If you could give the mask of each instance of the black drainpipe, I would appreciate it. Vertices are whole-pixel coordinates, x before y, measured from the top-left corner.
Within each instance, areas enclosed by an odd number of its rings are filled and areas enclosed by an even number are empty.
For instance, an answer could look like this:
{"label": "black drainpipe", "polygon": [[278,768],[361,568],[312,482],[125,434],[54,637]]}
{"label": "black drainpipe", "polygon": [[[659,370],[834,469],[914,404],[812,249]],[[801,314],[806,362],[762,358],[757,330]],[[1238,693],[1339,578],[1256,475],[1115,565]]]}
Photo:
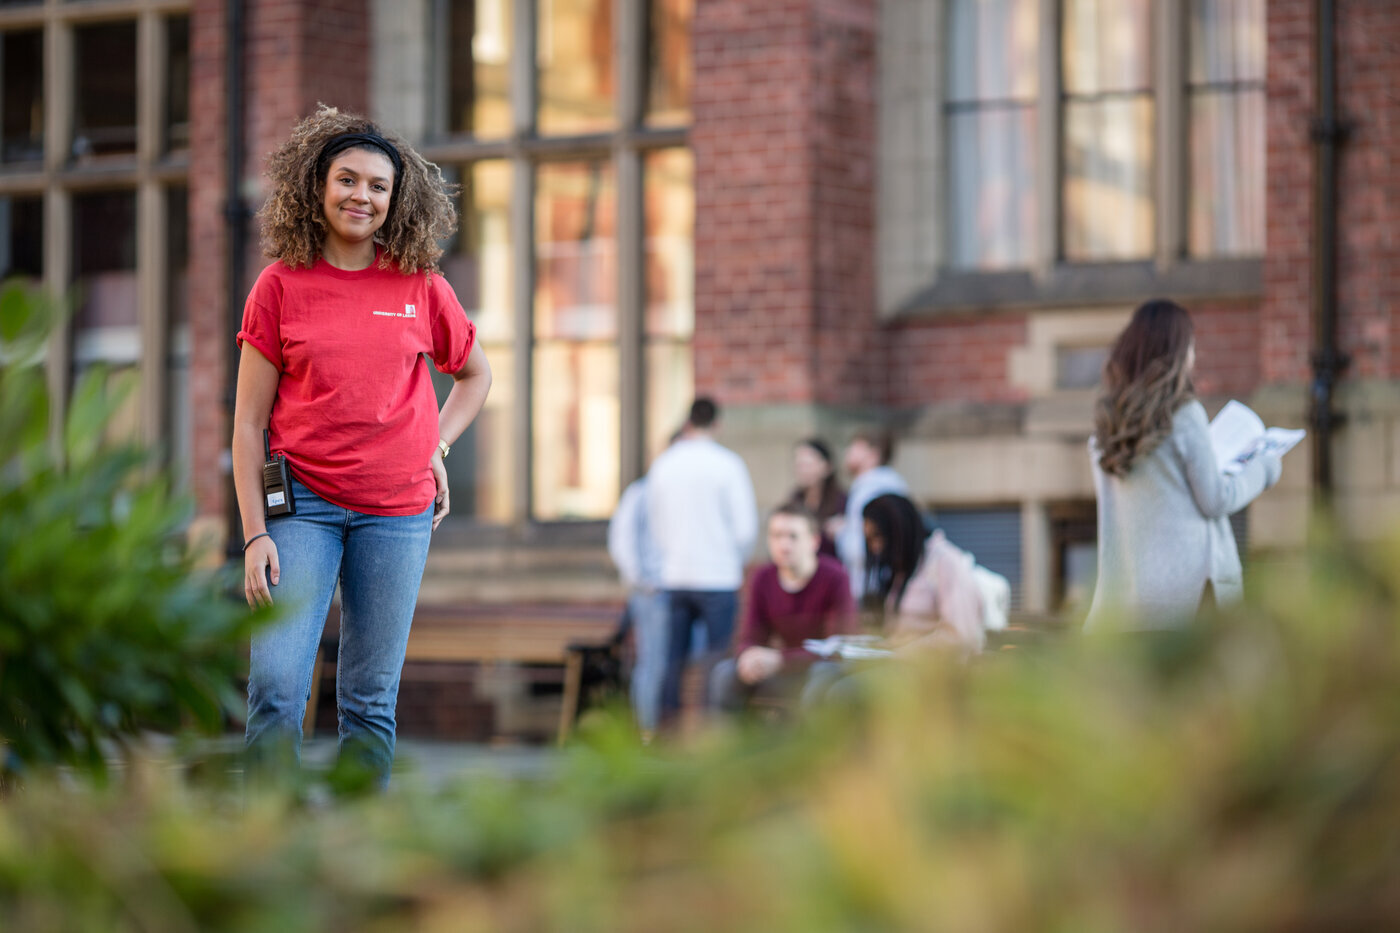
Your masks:
{"label": "black drainpipe", "polygon": [[1314,219],[1312,247],[1314,288],[1312,293],[1313,349],[1311,357],[1313,372],[1311,419],[1314,487],[1322,504],[1330,502],[1333,490],[1332,435],[1344,423],[1344,416],[1333,409],[1335,383],[1347,367],[1351,357],[1339,350],[1337,339],[1338,323],[1337,290],[1338,156],[1348,132],[1337,111],[1335,31],[1335,0],[1316,0],[1315,21],[1318,113],[1312,124],[1312,138],[1315,146],[1314,169]]}
{"label": "black drainpipe", "polygon": [[[226,0],[226,188],[225,213],[227,242],[227,279],[226,324],[222,332],[229,348],[225,402],[230,430],[235,401],[239,352],[233,340],[241,320],[246,243],[249,213],[241,195],[244,141],[243,101],[244,3],[240,0]],[[241,553],[241,521],[230,468],[226,482],[227,554],[231,560]]]}

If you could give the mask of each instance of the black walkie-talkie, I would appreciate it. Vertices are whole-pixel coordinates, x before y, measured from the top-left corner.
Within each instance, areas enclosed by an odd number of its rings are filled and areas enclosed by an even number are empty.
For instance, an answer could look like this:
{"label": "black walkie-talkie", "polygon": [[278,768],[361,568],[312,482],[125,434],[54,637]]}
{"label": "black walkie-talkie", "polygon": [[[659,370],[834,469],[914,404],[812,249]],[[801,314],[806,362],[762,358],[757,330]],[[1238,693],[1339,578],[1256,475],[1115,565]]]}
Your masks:
{"label": "black walkie-talkie", "polygon": [[295,514],[295,505],[288,462],[280,453],[275,457],[271,454],[269,432],[265,428],[264,435],[265,462],[263,470],[264,504],[266,517]]}

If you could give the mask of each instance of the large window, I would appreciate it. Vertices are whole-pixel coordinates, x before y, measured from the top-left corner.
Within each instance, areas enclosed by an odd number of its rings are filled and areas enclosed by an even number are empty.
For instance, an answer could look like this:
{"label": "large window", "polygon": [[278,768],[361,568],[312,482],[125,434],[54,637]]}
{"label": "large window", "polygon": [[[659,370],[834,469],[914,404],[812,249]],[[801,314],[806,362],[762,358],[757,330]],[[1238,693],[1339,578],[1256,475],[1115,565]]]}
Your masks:
{"label": "large window", "polygon": [[1258,291],[1264,235],[1265,134],[1264,117],[1265,0],[911,0],[881,6],[881,305],[887,310],[1005,303],[1122,301],[1161,291],[1183,295]]}
{"label": "large window", "polygon": [[78,376],[96,366],[136,388],[106,428],[112,435],[143,440],[168,452],[181,480],[189,463],[187,247],[189,108],[189,18],[179,0],[123,0],[105,4],[101,18],[79,3],[10,4],[0,36],[0,276],[22,275],[74,297],[71,323],[55,340],[53,385],[66,393]]}
{"label": "large window", "polygon": [[[694,0],[538,0],[435,0],[427,45],[437,44],[439,87],[424,154],[450,169],[462,186],[461,225],[443,268],[476,325],[495,378],[487,408],[447,460],[457,510],[490,524],[606,519],[624,483],[637,475],[683,418],[692,394],[691,337],[693,330],[693,171],[686,143],[691,79],[689,27]],[[402,50],[382,49],[380,55],[410,55]]]}

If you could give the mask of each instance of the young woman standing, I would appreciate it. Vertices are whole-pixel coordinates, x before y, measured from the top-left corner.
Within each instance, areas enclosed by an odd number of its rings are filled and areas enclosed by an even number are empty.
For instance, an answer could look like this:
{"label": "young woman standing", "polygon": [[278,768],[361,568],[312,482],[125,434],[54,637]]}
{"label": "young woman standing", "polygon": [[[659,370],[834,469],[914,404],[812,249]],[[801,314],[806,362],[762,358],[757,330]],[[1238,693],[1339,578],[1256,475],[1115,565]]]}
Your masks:
{"label": "young woman standing", "polygon": [[[232,444],[234,478],[245,537],[245,596],[250,605],[281,605],[279,622],[255,636],[251,647],[247,739],[252,764],[297,760],[313,666],[333,591],[341,588],[341,627],[336,689],[341,756],[368,768],[380,788],[387,785],[394,752],[396,696],[430,535],[451,509],[443,458],[480,411],[490,386],[491,372],[460,302],[438,271],[439,241],[456,227],[455,209],[440,172],[403,142],[360,117],[324,107],[298,125],[269,163],[273,192],[261,213],[264,251],[276,261],[262,272],[247,301],[238,340],[241,349]],[[265,518],[262,479],[264,430],[270,431],[270,449],[290,465],[295,514]],[[425,356],[455,381],[439,412]]]}
{"label": "young woman standing", "polygon": [[1167,300],[1154,300],[1139,307],[1113,347],[1105,367],[1103,388],[1095,409],[1095,432],[1090,447],[1098,509],[1098,582],[1085,629],[1161,629],[1188,623],[1209,593],[1220,604],[1238,599],[1241,591],[1241,562],[1228,518],[1277,481],[1282,467],[1275,455],[1255,456],[1238,475],[1223,474],[1212,449],[1205,409],[1195,396],[1191,378],[1195,357],[1192,322],[1186,310]]}

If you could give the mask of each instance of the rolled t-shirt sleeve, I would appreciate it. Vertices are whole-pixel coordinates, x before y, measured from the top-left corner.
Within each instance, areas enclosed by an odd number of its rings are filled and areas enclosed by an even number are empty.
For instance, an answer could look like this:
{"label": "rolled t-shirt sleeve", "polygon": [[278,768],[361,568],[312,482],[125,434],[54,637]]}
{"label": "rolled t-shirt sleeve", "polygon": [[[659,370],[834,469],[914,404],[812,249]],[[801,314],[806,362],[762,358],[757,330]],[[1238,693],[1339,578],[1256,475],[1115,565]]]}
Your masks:
{"label": "rolled t-shirt sleeve", "polygon": [[240,330],[235,339],[240,348],[246,343],[252,345],[281,373],[284,368],[280,321],[280,303],[265,278],[261,277],[246,301]]}
{"label": "rolled t-shirt sleeve", "polygon": [[465,364],[476,338],[476,325],[469,319],[449,283],[441,275],[433,275],[431,285],[430,321],[432,344],[432,360],[440,372],[456,374]]}

